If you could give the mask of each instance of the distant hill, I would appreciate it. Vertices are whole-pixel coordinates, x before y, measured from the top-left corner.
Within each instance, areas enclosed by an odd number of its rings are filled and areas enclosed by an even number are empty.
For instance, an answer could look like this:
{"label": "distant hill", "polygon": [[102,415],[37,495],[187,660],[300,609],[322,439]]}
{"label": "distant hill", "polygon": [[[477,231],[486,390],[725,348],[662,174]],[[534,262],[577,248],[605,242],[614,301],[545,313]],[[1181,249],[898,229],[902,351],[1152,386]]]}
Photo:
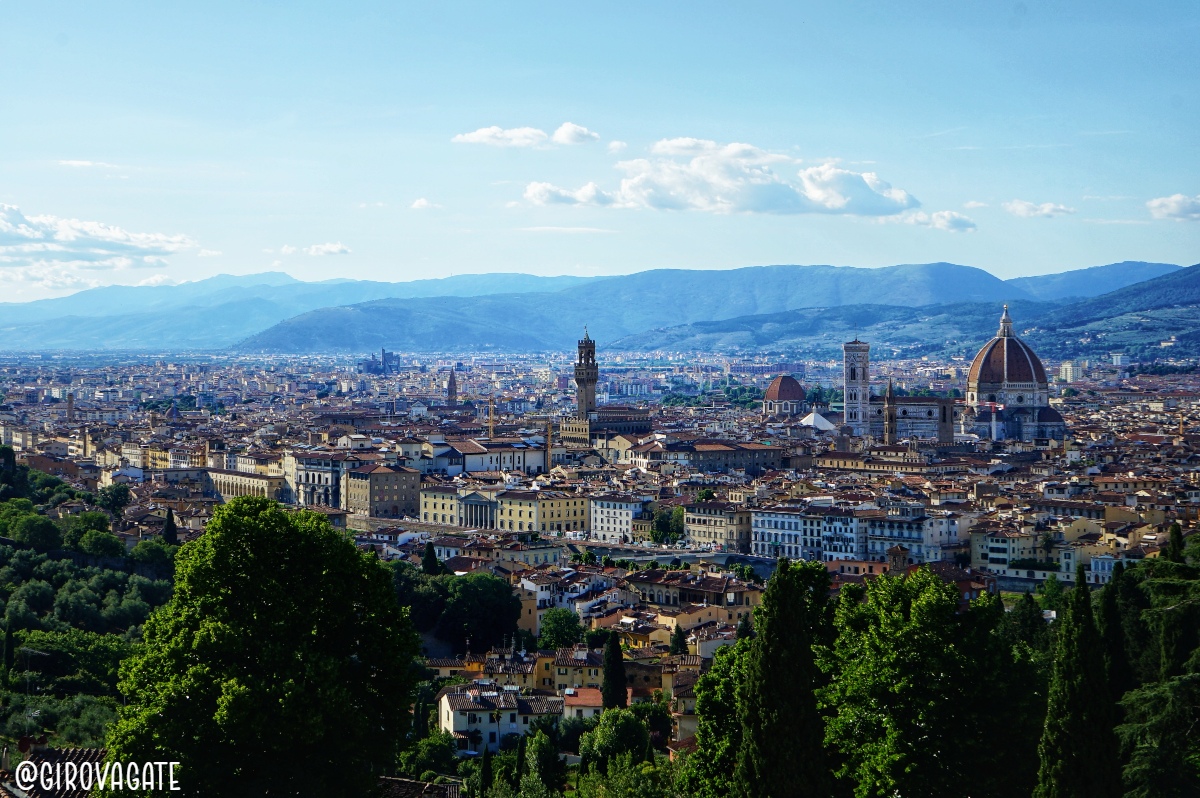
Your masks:
{"label": "distant hill", "polygon": [[[1149,273],[1155,278],[1071,305],[1071,318],[1088,319],[1191,296],[1190,282],[1159,284],[1193,272],[1166,264],[1122,263],[1054,275],[1003,281],[980,269],[947,262],[874,268],[780,265],[721,270],[660,269],[613,277],[543,277],[519,274],[483,274],[395,283],[339,279],[317,283],[303,282],[278,272],[244,276],[225,275],[175,286],[99,288],[58,299],[0,305],[0,348],[8,351],[119,349],[155,351],[236,349],[240,351],[281,353],[364,352],[383,346],[396,350],[433,351],[454,349],[539,350],[571,348],[585,324],[602,345],[619,342],[632,348],[666,346],[666,342],[704,341],[703,346],[772,346],[799,336],[839,336],[850,327],[894,323],[899,346],[926,325],[926,337],[974,335],[972,319],[957,327],[936,308],[998,307],[1004,300],[1034,310],[1043,303],[1129,281]],[[761,323],[755,318],[806,310],[811,312]],[[1037,310],[1037,317],[1052,326],[1058,322]],[[736,329],[721,329],[721,323],[732,320]]]}
{"label": "distant hill", "polygon": [[125,349],[167,351],[174,349],[222,349],[290,317],[318,308],[349,305],[382,298],[439,296],[466,297],[498,292],[525,291],[553,291],[599,279],[570,276],[546,277],[523,274],[483,274],[395,283],[346,280],[306,283],[279,272],[240,276],[223,275],[173,286],[113,286],[86,290],[67,297],[24,303],[0,303],[0,350],[85,349]]}
{"label": "distant hill", "polygon": [[[814,357],[837,357],[841,343],[855,335],[874,344],[876,351],[909,357],[925,355],[971,355],[996,330],[1001,302],[903,308],[869,305],[801,310],[671,326],[624,337],[610,342],[610,349],[630,351],[739,351],[786,350]],[[1014,302],[1010,308],[1018,333],[1046,358],[1096,357],[1118,350],[1141,356],[1162,353],[1161,342],[1176,336],[1170,355],[1200,356],[1200,265],[1171,271],[1159,277],[1097,297],[1069,304],[1037,302]]]}
{"label": "distant hill", "polygon": [[[981,269],[944,263],[899,265],[874,269],[826,266],[768,266],[723,270],[654,270],[604,279],[550,293],[493,295],[449,300],[442,298],[387,299],[347,308],[322,308],[282,322],[237,344],[240,351],[275,352],[366,351],[383,346],[399,350],[436,351],[460,346],[519,350],[537,341],[536,349],[557,349],[573,346],[585,324],[600,343],[660,326],[664,320],[688,322],[714,320],[802,308],[871,303],[916,307],[949,301],[977,301],[987,299],[1026,299],[1023,293]],[[457,316],[460,327],[439,333],[444,319]],[[478,324],[479,336],[466,334]]]}
{"label": "distant hill", "polygon": [[1179,270],[1180,266],[1172,264],[1127,261],[1054,274],[1015,278],[1005,281],[1010,285],[1023,291],[1033,298],[1044,301],[1094,297]]}

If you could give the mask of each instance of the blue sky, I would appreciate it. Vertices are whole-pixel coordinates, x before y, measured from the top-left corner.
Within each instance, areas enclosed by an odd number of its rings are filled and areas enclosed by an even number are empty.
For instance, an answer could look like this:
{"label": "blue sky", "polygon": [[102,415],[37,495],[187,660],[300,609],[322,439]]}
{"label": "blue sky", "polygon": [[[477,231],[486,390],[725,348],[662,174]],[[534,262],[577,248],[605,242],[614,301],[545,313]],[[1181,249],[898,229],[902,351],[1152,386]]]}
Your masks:
{"label": "blue sky", "polygon": [[1182,2],[605,3],[586,8],[560,3],[0,3],[0,205],[0,300],[32,299],[99,284],[177,282],[216,274],[282,270],[304,279],[343,277],[395,280],[489,271],[608,275],[658,267],[719,268],[774,263],[826,263],[861,266],[941,260],[976,265],[1007,278],[1132,259],[1190,264],[1200,260],[1200,61],[1200,3]]}

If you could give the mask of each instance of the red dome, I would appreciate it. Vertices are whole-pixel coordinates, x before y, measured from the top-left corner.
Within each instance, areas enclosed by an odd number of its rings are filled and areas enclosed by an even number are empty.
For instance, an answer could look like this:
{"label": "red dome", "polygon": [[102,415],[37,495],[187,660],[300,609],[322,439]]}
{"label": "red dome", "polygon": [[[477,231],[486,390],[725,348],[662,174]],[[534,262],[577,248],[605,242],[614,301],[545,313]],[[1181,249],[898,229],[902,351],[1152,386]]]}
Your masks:
{"label": "red dome", "polygon": [[1029,346],[1012,334],[1012,323],[1006,305],[999,330],[996,336],[981,348],[972,363],[968,375],[968,385],[1000,385],[1006,383],[1035,383],[1042,385],[1048,382],[1043,364]]}
{"label": "red dome", "polygon": [[806,391],[798,381],[789,375],[781,375],[774,378],[768,387],[764,395],[764,401],[775,402],[804,401],[806,397]]}

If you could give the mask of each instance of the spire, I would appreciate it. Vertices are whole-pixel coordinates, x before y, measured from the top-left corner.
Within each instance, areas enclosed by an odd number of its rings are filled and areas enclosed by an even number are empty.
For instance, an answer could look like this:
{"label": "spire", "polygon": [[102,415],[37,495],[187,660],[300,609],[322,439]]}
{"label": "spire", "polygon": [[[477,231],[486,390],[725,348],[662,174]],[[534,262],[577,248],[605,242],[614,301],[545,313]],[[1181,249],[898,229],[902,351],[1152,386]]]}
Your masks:
{"label": "spire", "polygon": [[998,337],[1012,337],[1012,320],[1008,312],[1008,305],[1005,303],[1003,313],[1000,320],[1000,327],[998,333]]}
{"label": "spire", "polygon": [[585,325],[584,330],[585,334],[584,336],[584,340],[590,340],[586,324]]}

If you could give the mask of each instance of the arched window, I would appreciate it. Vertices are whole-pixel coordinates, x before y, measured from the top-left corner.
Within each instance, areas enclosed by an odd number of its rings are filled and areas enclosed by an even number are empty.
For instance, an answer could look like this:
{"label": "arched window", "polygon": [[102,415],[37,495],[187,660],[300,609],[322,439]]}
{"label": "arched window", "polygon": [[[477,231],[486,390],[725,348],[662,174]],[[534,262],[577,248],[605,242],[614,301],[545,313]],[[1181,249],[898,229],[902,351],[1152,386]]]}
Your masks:
{"label": "arched window", "polygon": [[856,367],[852,366],[850,368],[850,380],[853,381],[857,380],[857,371]]}

